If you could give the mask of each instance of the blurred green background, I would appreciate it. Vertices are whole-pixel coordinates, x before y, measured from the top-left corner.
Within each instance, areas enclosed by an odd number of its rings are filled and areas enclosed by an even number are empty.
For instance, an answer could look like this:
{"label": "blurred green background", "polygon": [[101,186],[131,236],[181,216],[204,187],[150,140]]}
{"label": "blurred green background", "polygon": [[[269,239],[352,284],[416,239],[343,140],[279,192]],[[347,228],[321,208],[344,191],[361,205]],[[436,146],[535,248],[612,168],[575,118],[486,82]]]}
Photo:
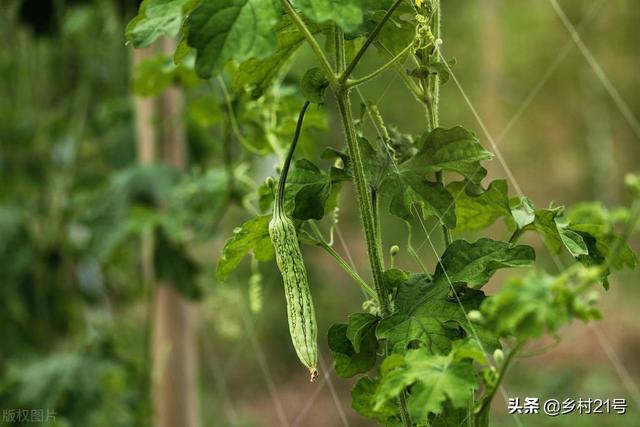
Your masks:
{"label": "blurred green background", "polygon": [[[330,375],[330,357],[325,338],[328,327],[362,305],[362,294],[323,251],[304,248],[317,310],[324,379],[310,385],[289,343],[282,284],[273,263],[262,264],[262,310],[250,310],[249,261],[225,284],[215,283],[215,265],[224,241],[247,215],[237,206],[223,213],[220,203],[225,175],[218,165],[225,154],[216,125],[227,120],[218,93],[188,75],[171,77],[184,83],[187,103],[184,111],[189,167],[180,172],[161,165],[139,168],[132,75],[133,50],[125,45],[124,27],[137,8],[134,2],[99,0],[4,0],[0,6],[0,269],[0,411],[41,408],[56,414],[46,426],[153,426],[152,392],[155,379],[152,367],[153,289],[145,275],[143,242],[149,235],[149,226],[170,216],[191,231],[178,242],[160,234],[153,237],[163,250],[155,258],[159,280],[180,277],[181,292],[191,298],[199,422],[203,426],[371,426],[350,408],[350,383]],[[538,206],[596,200],[611,208],[625,204],[623,174],[640,169],[640,138],[616,104],[547,1],[459,0],[443,2],[444,51],[458,60],[454,72],[469,101],[452,80],[442,88],[441,125],[463,124],[477,133],[487,148],[494,151],[469,105],[473,105],[521,188]],[[640,337],[638,330],[638,271],[614,275],[611,290],[602,295],[603,320],[593,327],[578,323],[563,331],[561,343],[538,343],[547,353],[517,360],[505,385],[505,397],[576,398],[627,398],[628,415],[522,416],[514,420],[500,395],[494,403],[493,426],[637,426],[639,417]],[[636,0],[562,0],[560,4],[600,66],[636,117],[640,115],[639,45],[640,9]],[[388,73],[365,88],[365,95],[378,103],[385,119],[403,132],[418,134],[424,127],[422,107],[412,102],[400,79]],[[343,197],[336,248],[366,274],[366,257],[350,188]],[[318,141],[340,148],[342,135],[331,112],[327,130],[302,145],[301,154],[321,151]],[[385,245],[404,244],[404,226],[393,218],[384,219]],[[259,181],[272,171],[276,157],[246,162],[247,173]],[[292,68],[292,83],[314,60],[305,50]],[[540,240],[529,238],[544,266],[553,272],[554,265]],[[417,233],[415,243],[428,266],[436,264],[432,252]],[[505,177],[505,171],[497,160],[490,162],[489,178]],[[410,257],[401,254],[399,265],[411,266]],[[495,289],[506,276],[498,274],[491,284]],[[5,425],[31,425],[10,421],[2,416]],[[374,56],[363,68],[377,64]]]}

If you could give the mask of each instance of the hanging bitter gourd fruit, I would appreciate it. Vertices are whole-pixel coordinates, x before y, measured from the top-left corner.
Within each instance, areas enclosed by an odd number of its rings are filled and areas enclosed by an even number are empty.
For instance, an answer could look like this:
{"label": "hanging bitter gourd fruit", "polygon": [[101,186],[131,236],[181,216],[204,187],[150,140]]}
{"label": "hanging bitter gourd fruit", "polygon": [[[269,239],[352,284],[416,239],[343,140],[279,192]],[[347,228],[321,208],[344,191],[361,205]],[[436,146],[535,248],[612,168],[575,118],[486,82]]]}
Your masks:
{"label": "hanging bitter gourd fruit", "polygon": [[300,112],[293,139],[282,169],[275,195],[272,218],[269,224],[269,232],[276,258],[276,262],[282,276],[284,284],[290,333],[295,350],[302,363],[309,369],[312,383],[318,376],[317,363],[318,352],[317,341],[317,327],[315,314],[304,262],[300,249],[295,225],[285,212],[284,201],[285,184],[292,157],[299,137],[305,113],[309,105],[307,100]]}

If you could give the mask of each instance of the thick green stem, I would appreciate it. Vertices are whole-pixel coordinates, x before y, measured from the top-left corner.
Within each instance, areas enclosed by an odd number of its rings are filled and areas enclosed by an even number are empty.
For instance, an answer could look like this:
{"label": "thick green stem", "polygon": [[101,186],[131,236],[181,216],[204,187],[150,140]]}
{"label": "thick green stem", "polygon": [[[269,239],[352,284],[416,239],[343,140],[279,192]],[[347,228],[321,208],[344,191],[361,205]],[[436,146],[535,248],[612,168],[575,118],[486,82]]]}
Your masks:
{"label": "thick green stem", "polygon": [[348,91],[336,93],[336,99],[346,137],[349,152],[353,167],[354,180],[361,219],[364,229],[367,247],[368,256],[376,291],[383,316],[390,315],[388,295],[383,280],[382,250],[377,238],[373,209],[369,195],[369,188],[366,180],[362,158],[356,135]]}
{"label": "thick green stem", "polygon": [[[431,106],[431,114],[433,118],[433,122],[432,123],[434,128],[439,125],[439,104],[440,82],[439,76],[436,74],[429,75],[429,82]],[[437,44],[441,37],[441,11],[440,0],[432,0],[433,13],[432,26],[432,31]],[[436,44],[432,57],[433,60],[437,61],[439,56],[438,52],[439,46]]]}
{"label": "thick green stem", "polygon": [[384,258],[382,255],[382,235],[380,223],[380,218],[379,199],[377,190],[372,190],[370,195],[371,199],[374,226],[376,237],[376,244],[380,249],[382,269],[384,272],[385,266]]}

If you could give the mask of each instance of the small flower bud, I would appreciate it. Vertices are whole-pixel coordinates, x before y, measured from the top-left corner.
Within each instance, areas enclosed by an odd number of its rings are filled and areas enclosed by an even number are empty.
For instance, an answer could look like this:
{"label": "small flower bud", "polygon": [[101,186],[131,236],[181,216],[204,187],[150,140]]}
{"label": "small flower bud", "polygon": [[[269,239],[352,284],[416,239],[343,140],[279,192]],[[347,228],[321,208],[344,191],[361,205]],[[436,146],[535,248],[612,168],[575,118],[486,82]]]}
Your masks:
{"label": "small flower bud", "polygon": [[493,357],[496,363],[496,364],[501,365],[504,363],[504,352],[500,349],[496,349],[493,354]]}
{"label": "small flower bud", "polygon": [[393,245],[390,249],[390,255],[393,257],[397,255],[399,253],[400,249],[398,245]]}
{"label": "small flower bud", "polygon": [[266,184],[268,188],[273,189],[275,186],[275,181],[273,177],[270,176],[266,178],[265,183]]}
{"label": "small flower bud", "polygon": [[473,310],[468,313],[468,317],[471,322],[476,323],[481,323],[485,320],[481,312],[477,310]]}

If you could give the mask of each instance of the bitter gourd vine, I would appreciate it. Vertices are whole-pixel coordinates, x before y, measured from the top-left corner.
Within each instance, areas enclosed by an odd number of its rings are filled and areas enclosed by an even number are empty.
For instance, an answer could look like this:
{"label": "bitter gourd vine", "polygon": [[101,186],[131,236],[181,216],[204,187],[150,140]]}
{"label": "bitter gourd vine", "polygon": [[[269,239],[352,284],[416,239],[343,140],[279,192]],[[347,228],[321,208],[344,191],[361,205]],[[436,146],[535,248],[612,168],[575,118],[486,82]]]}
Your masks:
{"label": "bitter gourd vine", "polygon": [[304,262],[300,249],[295,225],[286,213],[284,203],[285,184],[290,165],[300,134],[305,113],[310,103],[306,101],[300,112],[293,139],[284,163],[276,190],[272,218],[269,224],[269,233],[275,253],[277,265],[281,273],[284,284],[290,333],[293,344],[300,361],[309,369],[312,383],[318,376],[317,363],[318,350],[317,343],[317,327],[315,314]]}
{"label": "bitter gourd vine", "polygon": [[[234,231],[234,236],[225,243],[216,276],[223,282],[249,252],[260,262],[271,260],[273,251],[284,283],[290,332],[295,350],[314,380],[317,376],[317,326],[298,235],[305,232],[293,220],[306,221],[313,233],[300,240],[326,250],[364,290],[368,299],[360,312],[350,313],[346,322],[332,325],[327,336],[335,373],[344,378],[360,377],[352,390],[353,410],[386,426],[489,426],[489,410],[509,367],[525,346],[575,319],[587,321],[600,317],[590,292],[600,282],[607,287],[610,272],[624,267],[637,268],[637,259],[627,242],[640,216],[640,179],[629,178],[636,200],[627,214],[625,233],[618,235],[621,218],[615,219],[604,207],[588,204],[571,209],[537,207],[518,190],[518,196],[510,195],[507,180],[484,181],[487,173],[483,163],[492,157],[475,134],[461,126],[441,128],[438,111],[440,86],[451,80],[458,84],[452,69],[456,61],[443,57],[440,0],[400,0],[373,2],[349,2],[349,8],[321,6],[340,1],[240,0],[232,2],[208,1],[174,5],[173,13],[184,16],[182,54],[191,61],[181,61],[207,80],[213,75],[232,81],[239,109],[258,110],[269,147],[258,154],[279,150],[271,143],[289,130],[290,107],[298,95],[323,105],[326,91],[332,92],[344,133],[347,151],[323,146],[322,159],[338,159],[327,174],[307,158],[300,169],[292,172],[287,197],[295,200],[294,211],[285,211],[285,184],[309,101],[303,105],[277,186],[270,180],[242,200],[256,216]],[[353,182],[374,289],[325,240],[315,222],[337,212],[341,182]],[[426,112],[425,130],[419,135],[408,134],[386,121],[376,103],[366,100],[366,83],[393,69]],[[506,282],[492,297],[482,289],[499,269],[533,267],[537,258],[533,248],[518,242],[524,233],[537,233],[555,257],[564,250],[576,263],[555,275],[539,271]],[[404,271],[396,261],[400,248],[394,245],[389,252],[390,268],[384,265],[380,207],[406,223],[408,231],[406,250],[415,260],[419,272]],[[317,64],[302,76],[298,93],[288,85],[298,72],[288,73],[290,60],[303,43],[311,49]],[[132,36],[158,37],[157,18],[145,7],[130,28]],[[421,225],[437,261],[431,266],[412,245],[412,226]],[[386,63],[359,78],[359,64],[374,45]],[[425,223],[430,220],[443,229],[443,246],[433,243]],[[255,269],[249,294],[260,297]],[[354,93],[362,104],[360,118],[353,115]],[[267,214],[273,186],[275,197],[272,215]],[[252,130],[257,120],[250,115],[244,119]],[[242,141],[241,128],[232,129]],[[323,49],[318,36],[328,41]],[[503,219],[503,228],[492,226]],[[265,108],[270,119],[262,121]],[[481,232],[491,226],[491,235]]]}

